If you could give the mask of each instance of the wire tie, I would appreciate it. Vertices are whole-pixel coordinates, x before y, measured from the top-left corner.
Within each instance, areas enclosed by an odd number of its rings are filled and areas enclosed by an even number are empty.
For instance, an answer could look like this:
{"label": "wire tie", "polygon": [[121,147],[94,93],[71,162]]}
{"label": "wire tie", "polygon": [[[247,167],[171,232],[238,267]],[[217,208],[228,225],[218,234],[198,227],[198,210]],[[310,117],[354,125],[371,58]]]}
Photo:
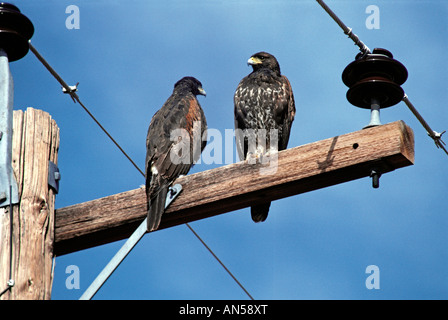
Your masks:
{"label": "wire tie", "polygon": [[432,135],[428,133],[428,134],[434,141],[438,149],[439,148],[443,146],[441,145],[446,145],[446,143],[445,142],[441,140],[442,136],[446,131],[446,130],[441,133],[439,133],[435,131],[434,130]]}
{"label": "wire tie", "polygon": [[5,289],[1,292],[0,293],[0,297],[13,287],[14,287],[15,283],[16,282],[12,279],[11,279],[7,281],[7,288]]}
{"label": "wire tie", "polygon": [[69,94],[74,102],[76,103],[76,101],[74,95],[78,90],[77,88],[79,84],[79,81],[76,85],[72,86],[68,86],[69,90],[68,90],[64,87],[62,87],[62,92],[66,94]]}

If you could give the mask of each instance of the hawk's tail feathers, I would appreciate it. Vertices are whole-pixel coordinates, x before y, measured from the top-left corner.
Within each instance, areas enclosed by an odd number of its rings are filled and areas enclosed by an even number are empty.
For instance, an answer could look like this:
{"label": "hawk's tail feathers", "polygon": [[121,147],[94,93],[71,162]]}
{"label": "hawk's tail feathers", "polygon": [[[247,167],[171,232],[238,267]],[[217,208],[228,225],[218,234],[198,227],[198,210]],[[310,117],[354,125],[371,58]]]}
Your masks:
{"label": "hawk's tail feathers", "polygon": [[158,229],[159,225],[160,225],[161,219],[165,209],[165,205],[167,193],[169,188],[168,184],[163,184],[160,188],[156,196],[152,199],[148,199],[148,203],[149,207],[148,211],[147,230],[150,232]]}
{"label": "hawk's tail feathers", "polygon": [[271,202],[267,202],[269,203],[264,203],[259,205],[253,206],[251,208],[251,216],[253,221],[256,222],[261,222],[265,221],[268,215],[269,210]]}

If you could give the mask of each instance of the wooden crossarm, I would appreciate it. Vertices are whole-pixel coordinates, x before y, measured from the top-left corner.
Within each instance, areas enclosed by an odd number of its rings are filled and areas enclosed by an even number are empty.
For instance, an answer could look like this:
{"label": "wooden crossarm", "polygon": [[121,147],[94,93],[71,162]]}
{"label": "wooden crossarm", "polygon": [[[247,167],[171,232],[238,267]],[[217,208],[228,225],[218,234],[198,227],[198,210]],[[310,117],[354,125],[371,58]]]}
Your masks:
{"label": "wooden crossarm", "polygon": [[[183,191],[165,212],[159,230],[243,208],[270,200],[275,200],[369,176],[373,168],[383,174],[414,163],[414,139],[412,130],[401,120],[389,124],[357,131],[278,152],[278,161],[275,173],[261,175],[262,169],[267,174],[269,168],[274,168],[273,162],[265,164],[250,164],[245,161],[182,177],[175,181],[183,186]],[[126,238],[131,234],[146,215],[146,200],[144,187],[63,208],[56,210],[55,233],[55,253],[60,255]]]}

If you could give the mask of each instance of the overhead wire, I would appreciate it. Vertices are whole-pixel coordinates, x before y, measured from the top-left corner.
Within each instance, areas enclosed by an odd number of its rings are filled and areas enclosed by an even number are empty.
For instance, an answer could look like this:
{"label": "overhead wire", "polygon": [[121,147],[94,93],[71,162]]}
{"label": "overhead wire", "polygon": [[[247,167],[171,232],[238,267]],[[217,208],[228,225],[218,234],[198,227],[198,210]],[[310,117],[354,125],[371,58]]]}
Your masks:
{"label": "overhead wire", "polygon": [[447,150],[444,146],[446,145],[444,141],[440,140],[442,136],[446,131],[439,133],[431,129],[429,125],[424,119],[418,112],[414,106],[410,101],[407,95],[405,94],[403,98],[403,100],[408,107],[411,111],[416,117],[422,125],[427,131],[428,135],[433,139],[437,147],[443,149],[446,154],[448,155],[448,151]]}
{"label": "overhead wire", "polygon": [[77,89],[76,87],[70,87],[49,64],[36,49],[33,45],[29,42],[30,49],[37,58],[56,79],[62,86],[65,90],[62,92],[69,94],[72,99],[75,103],[78,102],[79,104],[102,130],[108,137],[124,155],[141,174],[145,176],[143,172],[136,164],[132,159],[123,149],[111,135],[101,124],[94,116],[84,104],[80,101],[79,97],[76,93]]}
{"label": "overhead wire", "polygon": [[348,37],[353,40],[354,43],[359,47],[361,52],[365,54],[371,53],[370,49],[361,41],[357,35],[353,33],[351,28],[347,27],[332,10],[328,7],[324,1],[320,0],[316,0],[321,6],[333,19],[341,28]]}
{"label": "overhead wire", "polygon": [[199,240],[204,246],[214,257],[218,262],[227,272],[232,278],[240,287],[246,294],[251,300],[255,300],[245,288],[230,271],[224,264],[215,254],[202,239],[187,222],[186,225]]}
{"label": "overhead wire", "polygon": [[[89,110],[81,101],[79,97],[76,92],[77,90],[77,86],[69,86],[55,70],[51,66],[43,57],[31,43],[29,40],[29,47],[31,51],[36,57],[45,67],[56,80],[60,83],[63,88],[63,92],[69,94],[72,99],[75,103],[78,102],[79,104],[87,113],[102,130],[123,154],[142,175],[145,178],[145,174],[137,165],[118,143]],[[194,230],[190,225],[191,224],[186,223],[186,225],[189,229],[211,254],[251,300],[255,300],[252,296],[230,271],[205,242]]]}

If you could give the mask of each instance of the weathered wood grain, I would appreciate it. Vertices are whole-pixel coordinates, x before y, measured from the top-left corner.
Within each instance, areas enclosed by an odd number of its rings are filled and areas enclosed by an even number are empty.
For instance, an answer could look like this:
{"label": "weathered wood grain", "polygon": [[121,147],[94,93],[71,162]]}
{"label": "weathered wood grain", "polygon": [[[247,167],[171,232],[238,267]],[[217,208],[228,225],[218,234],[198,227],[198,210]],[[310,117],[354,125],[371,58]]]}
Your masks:
{"label": "weathered wood grain", "polygon": [[[262,170],[268,170],[270,164],[250,164],[245,161],[182,177],[177,180],[183,187],[183,191],[164,214],[159,230],[165,228],[239,209],[268,200],[275,200],[368,176],[373,168],[385,173],[401,167],[412,165],[414,161],[414,142],[412,130],[401,121],[396,122],[335,137],[282,151],[278,155],[278,166],[273,174],[261,174]],[[55,253],[59,255],[68,253],[125,238],[129,236],[146,216],[146,202],[143,188],[140,188],[56,210],[55,243]]]}
{"label": "weathered wood grain", "polygon": [[[57,164],[57,154],[59,146],[59,130],[55,122],[48,113],[30,108],[25,111],[14,111],[12,166],[19,190],[19,204],[13,205],[13,268],[12,277],[15,282],[14,287],[2,297],[2,299],[21,300],[33,300],[50,299],[53,278],[52,269],[54,238],[54,204],[55,196],[52,190],[48,188],[48,169],[49,159]],[[1,239],[0,264],[0,283],[4,285],[9,278],[9,244],[11,240],[9,236],[9,207],[0,211],[0,231]]]}

